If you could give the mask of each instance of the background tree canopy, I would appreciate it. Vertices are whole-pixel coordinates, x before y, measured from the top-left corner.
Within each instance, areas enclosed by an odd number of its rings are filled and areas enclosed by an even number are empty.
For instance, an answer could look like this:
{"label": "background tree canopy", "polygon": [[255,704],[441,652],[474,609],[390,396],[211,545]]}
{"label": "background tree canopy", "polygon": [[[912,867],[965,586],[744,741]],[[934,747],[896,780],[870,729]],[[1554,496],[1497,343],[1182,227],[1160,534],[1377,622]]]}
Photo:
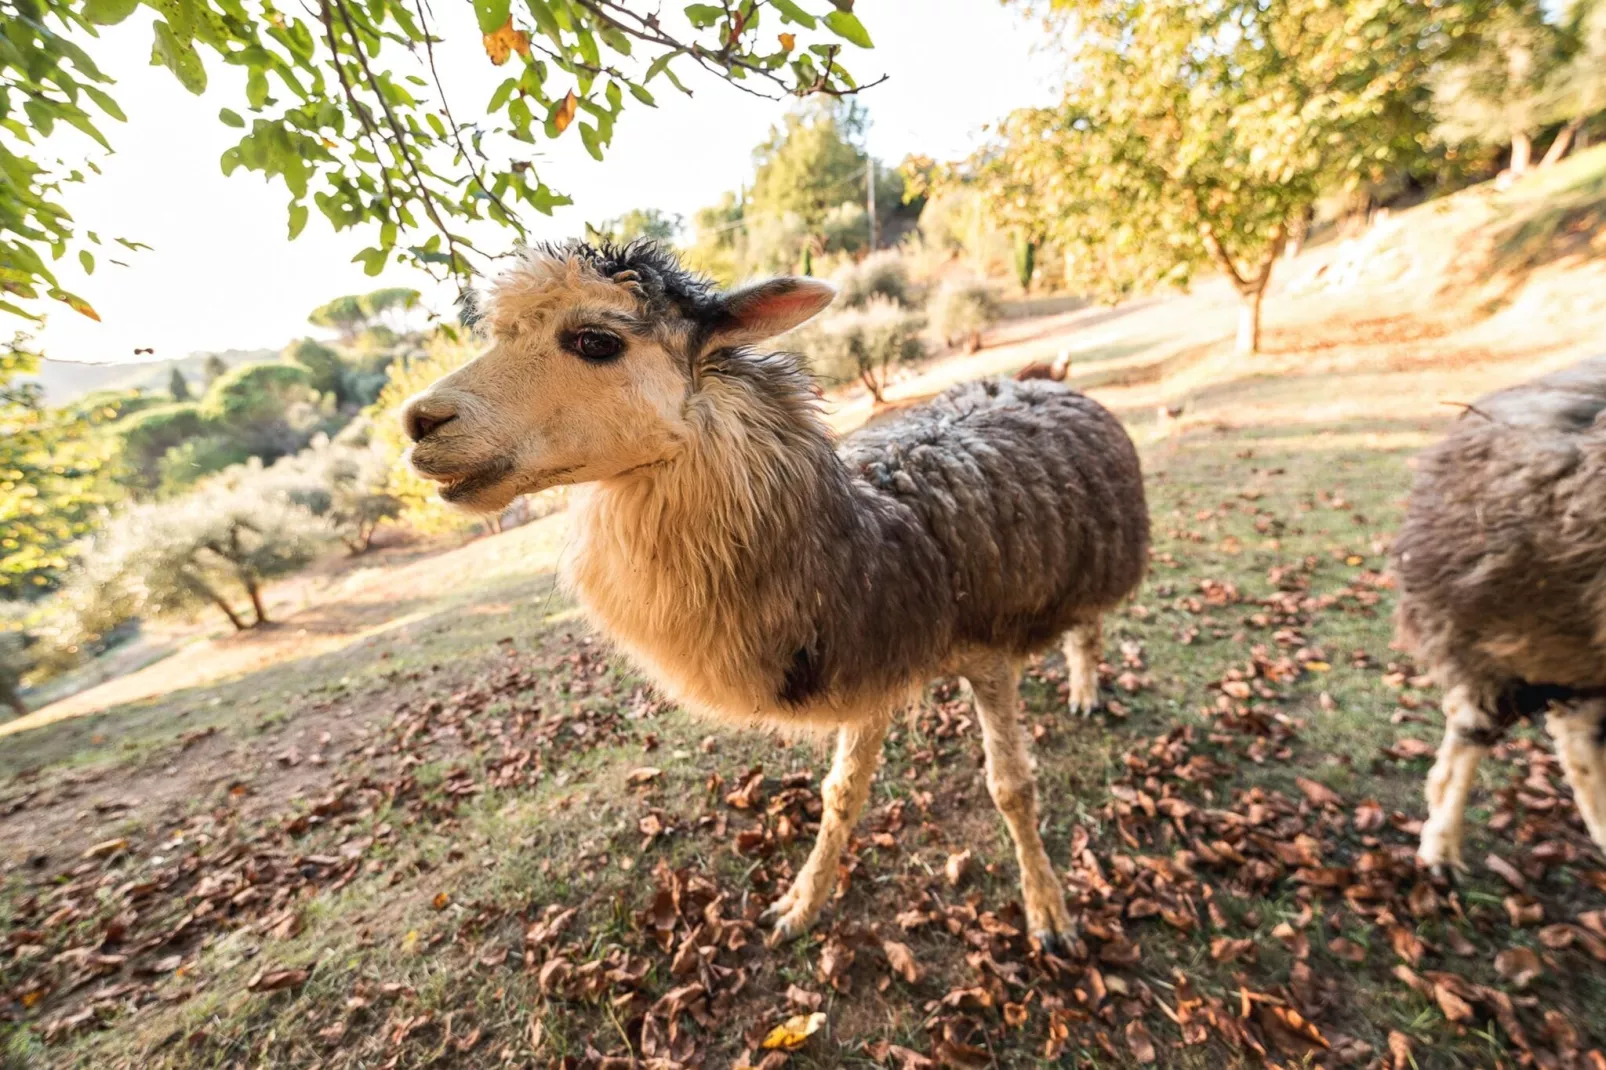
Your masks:
{"label": "background tree canopy", "polygon": [[152,57],[192,93],[201,93],[219,63],[245,70],[245,97],[220,111],[220,120],[243,133],[220,161],[225,174],[244,167],[284,184],[289,237],[298,236],[315,206],[337,230],[363,228],[373,242],[354,256],[372,276],[393,260],[465,275],[477,250],[464,231],[473,220],[489,220],[523,234],[520,210],[549,211],[567,200],[541,182],[531,162],[534,145],[573,130],[589,153],[600,160],[628,98],[648,107],[665,88],[687,92],[680,74],[697,66],[754,93],[777,96],[851,93],[857,85],[838,60],[844,45],[872,46],[850,3],[768,0],[687,4],[676,14],[627,0],[528,0],[515,11],[509,0],[472,0],[487,60],[510,71],[483,107],[459,122],[436,70],[434,48],[442,40],[423,2],[400,0],[319,0],[289,9],[226,0],[0,0],[0,169],[7,195],[0,199],[0,312],[36,320],[50,299],[95,317],[91,303],[59,286],[50,264],[75,254],[89,272],[109,245],[95,232],[78,230],[62,202],[65,185],[84,180],[83,170],[58,161],[47,150],[58,128],[74,128],[110,150],[104,121],[125,118],[110,80],[94,60],[99,27],[123,22],[143,4],[154,11]]}
{"label": "background tree canopy", "polygon": [[1224,272],[1245,300],[1239,347],[1252,352],[1259,344],[1259,305],[1274,263],[1292,228],[1322,196],[1373,181],[1424,152],[1433,122],[1428,74],[1484,12],[1480,0],[1289,0],[1275,4],[1189,0],[1154,5],[1133,0],[1052,0],[1049,17],[1066,21],[1070,66],[1066,94],[1058,108],[1020,110],[1003,122],[998,137],[962,170],[1006,222],[1030,236],[1050,238],[1072,254],[1074,280],[1090,291],[1116,296],[1164,282],[1184,284],[1203,266]]}

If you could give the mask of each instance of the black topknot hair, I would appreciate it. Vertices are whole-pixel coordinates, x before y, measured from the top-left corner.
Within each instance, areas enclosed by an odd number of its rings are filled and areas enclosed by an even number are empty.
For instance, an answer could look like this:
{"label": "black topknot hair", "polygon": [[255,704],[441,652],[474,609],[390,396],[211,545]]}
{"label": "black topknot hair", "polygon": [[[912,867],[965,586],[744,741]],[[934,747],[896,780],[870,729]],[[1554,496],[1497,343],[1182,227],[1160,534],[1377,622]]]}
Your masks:
{"label": "black topknot hair", "polygon": [[655,240],[643,238],[621,244],[605,240],[597,244],[577,239],[540,243],[531,248],[538,254],[560,260],[579,259],[607,280],[624,273],[631,273],[650,314],[661,314],[672,309],[684,318],[704,324],[720,317],[723,295],[711,279],[684,267],[671,249]]}

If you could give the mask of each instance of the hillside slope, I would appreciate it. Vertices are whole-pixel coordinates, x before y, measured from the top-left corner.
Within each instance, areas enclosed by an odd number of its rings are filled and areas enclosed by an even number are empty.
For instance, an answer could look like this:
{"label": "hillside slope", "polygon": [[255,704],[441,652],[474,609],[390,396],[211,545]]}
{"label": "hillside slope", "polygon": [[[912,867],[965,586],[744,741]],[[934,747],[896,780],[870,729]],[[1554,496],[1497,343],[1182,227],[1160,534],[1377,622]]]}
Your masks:
{"label": "hillside slope", "polygon": [[199,386],[204,380],[204,363],[214,354],[230,367],[246,363],[276,360],[278,353],[270,349],[231,349],[216,354],[195,353],[183,358],[105,363],[79,362],[44,358],[37,373],[24,379],[42,385],[46,405],[61,406],[87,394],[102,390],[134,390],[166,392],[173,368],[179,368],[192,385]]}
{"label": "hillside slope", "polygon": [[[588,630],[552,579],[568,541],[563,514],[396,568],[349,574],[314,604],[263,634],[215,640],[0,730],[0,959],[0,1064],[110,1067],[634,1066],[977,1067],[1602,1067],[1606,1054],[1606,870],[1542,741],[1520,733],[1483,765],[1462,880],[1438,883],[1412,860],[1438,717],[1430,685],[1392,646],[1387,552],[1415,449],[1453,417],[1453,401],[1598,349],[1606,335],[1605,240],[1590,185],[1606,151],[1502,195],[1476,191],[1402,214],[1354,243],[1314,248],[1286,268],[1267,307],[1269,352],[1250,360],[1231,354],[1232,296],[1224,289],[1000,325],[981,354],[935,361],[897,387],[903,397],[1072,348],[1077,382],[1120,410],[1142,443],[1154,535],[1151,574],[1137,597],[1107,618],[1102,717],[1070,718],[1060,655],[1032,660],[1024,688],[1047,845],[1083,934],[1064,957],[1045,956],[1025,938],[1012,847],[988,799],[974,714],[954,681],[937,681],[890,735],[884,766],[816,933],[769,949],[758,917],[802,864],[820,809],[827,750],[813,742],[717,729],[670,706]],[[794,1054],[759,1048],[774,1025],[814,1012]],[[869,414],[852,395],[830,400],[844,426]],[[1180,421],[1155,426],[1159,402],[1184,405]],[[1513,262],[1519,234],[1552,233]]]}

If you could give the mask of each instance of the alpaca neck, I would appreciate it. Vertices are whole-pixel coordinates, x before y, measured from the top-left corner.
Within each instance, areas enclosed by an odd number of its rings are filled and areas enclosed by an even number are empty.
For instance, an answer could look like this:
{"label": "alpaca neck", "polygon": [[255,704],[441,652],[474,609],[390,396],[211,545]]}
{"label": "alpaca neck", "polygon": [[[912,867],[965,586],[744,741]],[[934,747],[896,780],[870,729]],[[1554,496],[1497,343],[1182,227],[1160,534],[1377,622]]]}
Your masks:
{"label": "alpaca neck", "polygon": [[822,589],[836,575],[853,573],[850,558],[864,542],[844,537],[860,522],[851,483],[798,372],[768,378],[716,377],[702,387],[688,409],[689,437],[685,450],[665,464],[597,485],[579,514],[580,546],[569,575],[578,595],[603,627],[685,702],[741,716],[773,699],[773,681],[753,675],[774,658],[766,644],[793,644],[810,631],[808,592]]}

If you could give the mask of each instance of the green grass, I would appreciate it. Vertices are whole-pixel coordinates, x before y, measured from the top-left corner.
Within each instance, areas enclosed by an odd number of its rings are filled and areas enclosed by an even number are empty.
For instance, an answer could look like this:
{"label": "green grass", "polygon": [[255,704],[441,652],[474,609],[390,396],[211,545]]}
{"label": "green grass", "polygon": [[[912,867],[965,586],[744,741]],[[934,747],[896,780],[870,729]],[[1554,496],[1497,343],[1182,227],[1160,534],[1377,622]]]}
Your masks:
{"label": "green grass", "polygon": [[[50,934],[49,953],[92,938],[123,905],[116,891],[175,830],[214,840],[198,850],[207,871],[226,872],[234,848],[295,860],[358,846],[352,879],[279,880],[303,927],[288,940],[258,931],[267,910],[248,903],[182,950],[186,976],[165,975],[104,1013],[103,1027],[45,1043],[44,1023],[81,1005],[95,987],[56,992],[0,1029],[0,1050],[21,1066],[589,1065],[587,1052],[641,1055],[643,1019],[664,995],[692,979],[712,977],[726,997],[711,1025],[679,1021],[705,1066],[729,1065],[748,1048],[744,1035],[790,1016],[789,986],[817,993],[828,1024],[788,1064],[803,1067],[871,1066],[878,1041],[932,1054],[950,1030],[1000,1067],[1044,1066],[1052,1002],[1076,1011],[1085,962],[1062,976],[986,924],[1019,922],[1013,849],[986,796],[976,729],[952,683],[935,684],[920,714],[897,726],[852,855],[846,895],[830,904],[815,936],[765,951],[752,939],[714,958],[724,973],[678,975],[637,918],[653,906],[656,868],[701,873],[721,894],[723,924],[755,915],[807,853],[813,793],[830,757],[821,744],[715,729],[651,701],[636,675],[604,657],[536,575],[514,585],[507,612],[477,615],[466,598],[395,638],[101,716],[96,729],[139,739],[134,768],[171,759],[175,734],[218,723],[224,740],[259,739],[267,750],[338,717],[353,742],[314,785],[271,812],[208,798],[127,831],[133,846],[68,934]],[[1426,762],[1383,759],[1379,750],[1405,736],[1435,741],[1437,728],[1390,715],[1437,717],[1389,641],[1392,592],[1380,576],[1408,477],[1402,453],[1334,446],[1318,429],[1302,436],[1196,433],[1147,452],[1155,563],[1141,594],[1106,623],[1106,660],[1121,675],[1124,647],[1143,662],[1111,691],[1120,713],[1083,722],[1063,714],[1058,655],[1034,663],[1026,679],[1027,722],[1042,729],[1037,751],[1045,836],[1056,863],[1083,874],[1070,846],[1082,834],[1106,875],[1183,849],[1164,820],[1122,814],[1135,789],[1218,814],[1245,814],[1254,799],[1300,799],[1296,777],[1315,779],[1344,795],[1343,814],[1297,819],[1319,832],[1327,863],[1352,865],[1365,850],[1408,850]],[[1135,967],[1104,966],[1108,1018],[1070,1019],[1060,1060],[1094,1067],[1132,1064],[1126,1024],[1142,1020],[1168,1066],[1259,1065],[1212,1028],[1207,1043],[1186,1046],[1170,1014],[1190,990],[1238,1014],[1241,989],[1290,1001],[1305,983],[1278,926],[1301,927],[1322,994],[1314,1021],[1332,1043],[1347,1038],[1385,1054],[1391,1030],[1411,1036],[1418,1067],[1475,1067],[1515,1061],[1513,1040],[1483,1013],[1462,1026],[1398,979],[1388,929],[1338,895],[1309,891],[1285,873],[1261,882],[1202,865],[1187,895],[1206,916],[1205,889],[1227,928],[1182,932],[1156,917],[1121,921],[1143,956]],[[1444,970],[1502,988],[1490,965],[1495,950],[1536,938],[1505,920],[1505,887],[1480,864],[1454,895],[1460,911],[1399,920],[1431,946],[1416,971]],[[1605,1044],[1606,969],[1577,947],[1554,952],[1520,1021],[1538,1041],[1545,1007],[1561,1010],[1589,1047]],[[1568,829],[1578,860],[1551,868],[1532,888],[1550,923],[1603,906],[1580,831]],[[541,991],[539,965],[560,950],[574,965],[623,956],[647,972],[600,995]],[[0,933],[38,923],[29,906],[71,864],[8,873],[0,890]],[[1191,782],[1131,770],[1152,761],[1159,739],[1188,728],[1191,753],[1223,763],[1225,776]],[[1222,681],[1257,658],[1316,665],[1221,713]],[[1025,1008],[1023,1026],[1008,1025],[1001,1008],[944,1008],[945,993],[988,983]],[[82,751],[49,737],[79,730],[63,724],[23,738],[30,760],[60,769]],[[562,935],[533,948],[532,968],[522,966],[524,932],[551,908],[578,911]],[[845,992],[819,978],[825,939],[859,944]],[[916,984],[889,977],[876,944],[887,937],[910,945],[923,972]],[[283,820],[344,787],[353,807],[299,830]],[[977,915],[954,932],[935,922],[904,933],[895,918],[915,907]],[[65,972],[0,958],[0,994]],[[247,982],[267,966],[310,971],[293,991],[247,992]],[[756,811],[733,808],[724,798],[761,764],[764,802]],[[1364,835],[1342,819],[1365,799],[1400,817]],[[968,848],[976,856],[970,883],[952,890],[942,875],[949,854]],[[1253,941],[1254,961],[1217,962],[1210,951],[1218,935]],[[1529,848],[1475,827],[1468,857]],[[173,919],[195,906],[192,894],[142,903],[143,915]],[[1368,950],[1359,967],[1333,957],[1327,945],[1340,935]],[[1525,771],[1493,761],[1482,772],[1485,789],[1502,788]],[[531,752],[524,775],[503,780],[509,748]],[[1466,959],[1447,951],[1453,932],[1478,950]],[[1112,903],[1172,893],[1119,888]],[[644,785],[630,775],[648,765],[661,771]],[[743,851],[741,832],[773,837]],[[1417,877],[1394,882],[1402,901]]]}

